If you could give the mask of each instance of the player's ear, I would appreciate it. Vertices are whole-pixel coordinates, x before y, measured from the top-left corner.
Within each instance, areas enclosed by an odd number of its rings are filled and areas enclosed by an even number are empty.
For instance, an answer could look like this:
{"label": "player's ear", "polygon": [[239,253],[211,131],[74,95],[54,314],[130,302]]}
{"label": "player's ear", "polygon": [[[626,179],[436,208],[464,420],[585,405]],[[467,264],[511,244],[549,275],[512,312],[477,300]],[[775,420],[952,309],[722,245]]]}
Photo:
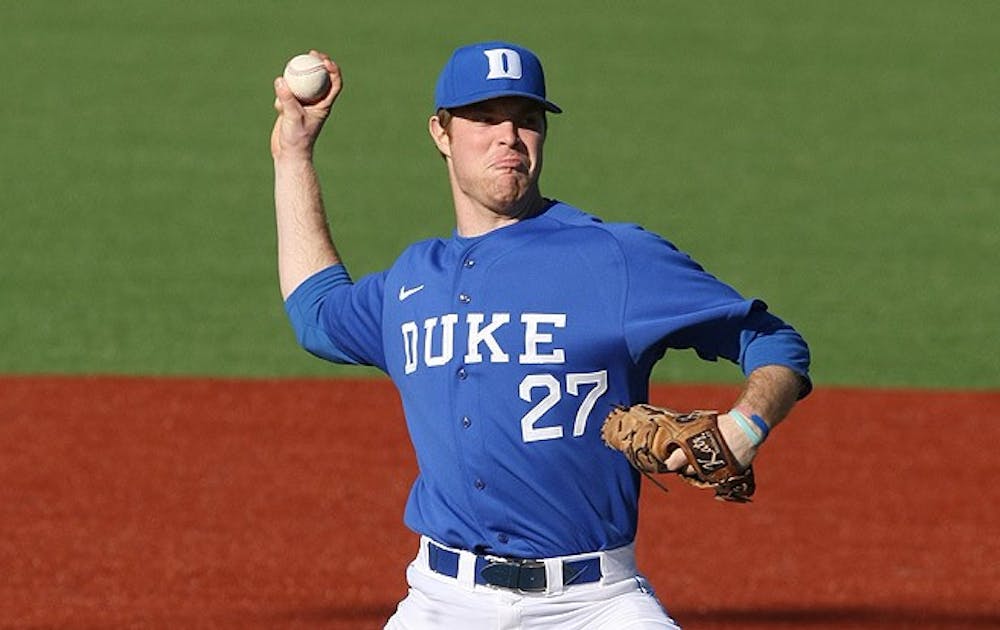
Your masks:
{"label": "player's ear", "polygon": [[450,138],[446,128],[438,115],[432,115],[429,120],[428,127],[430,135],[440,153],[445,157],[450,157]]}

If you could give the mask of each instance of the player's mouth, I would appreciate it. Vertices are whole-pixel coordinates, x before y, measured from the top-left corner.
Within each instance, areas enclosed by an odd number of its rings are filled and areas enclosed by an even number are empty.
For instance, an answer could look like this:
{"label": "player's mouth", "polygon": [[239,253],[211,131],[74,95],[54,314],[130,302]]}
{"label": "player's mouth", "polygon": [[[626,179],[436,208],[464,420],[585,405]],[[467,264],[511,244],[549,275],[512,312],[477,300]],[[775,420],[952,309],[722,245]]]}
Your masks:
{"label": "player's mouth", "polygon": [[498,169],[505,170],[514,170],[522,172],[529,172],[527,161],[519,156],[508,156],[493,161],[491,166]]}

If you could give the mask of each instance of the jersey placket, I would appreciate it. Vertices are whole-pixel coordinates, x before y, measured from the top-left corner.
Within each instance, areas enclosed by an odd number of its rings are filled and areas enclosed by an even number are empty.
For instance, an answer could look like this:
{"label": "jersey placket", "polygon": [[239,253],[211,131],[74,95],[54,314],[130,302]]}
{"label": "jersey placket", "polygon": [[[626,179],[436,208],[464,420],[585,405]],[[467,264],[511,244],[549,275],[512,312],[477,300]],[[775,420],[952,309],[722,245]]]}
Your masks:
{"label": "jersey placket", "polygon": [[[468,346],[468,335],[466,326],[461,326],[456,337],[456,355],[460,358],[455,373],[456,379],[453,398],[452,422],[457,422],[459,447],[463,453],[462,461],[467,475],[466,487],[481,534],[486,540],[490,533],[484,525],[482,516],[487,507],[488,500],[484,494],[489,492],[488,467],[483,465],[488,461],[478,410],[480,395],[478,389],[477,364],[469,362],[465,350]],[[470,312],[474,310],[475,296],[480,285],[476,281],[477,261],[475,253],[477,245],[473,244],[462,251],[456,262],[453,289],[454,294],[453,305],[461,323],[466,322]]]}

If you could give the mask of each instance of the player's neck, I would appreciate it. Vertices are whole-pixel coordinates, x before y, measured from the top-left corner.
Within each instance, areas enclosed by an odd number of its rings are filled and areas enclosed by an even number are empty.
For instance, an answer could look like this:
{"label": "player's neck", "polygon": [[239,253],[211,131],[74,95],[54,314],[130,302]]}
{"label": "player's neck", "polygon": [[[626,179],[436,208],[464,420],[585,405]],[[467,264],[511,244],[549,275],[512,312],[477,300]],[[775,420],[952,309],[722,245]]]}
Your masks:
{"label": "player's neck", "polygon": [[459,236],[468,238],[482,235],[525,219],[536,216],[542,212],[546,206],[547,202],[535,188],[524,197],[509,207],[494,209],[475,202],[470,199],[455,199],[456,221],[456,226]]}

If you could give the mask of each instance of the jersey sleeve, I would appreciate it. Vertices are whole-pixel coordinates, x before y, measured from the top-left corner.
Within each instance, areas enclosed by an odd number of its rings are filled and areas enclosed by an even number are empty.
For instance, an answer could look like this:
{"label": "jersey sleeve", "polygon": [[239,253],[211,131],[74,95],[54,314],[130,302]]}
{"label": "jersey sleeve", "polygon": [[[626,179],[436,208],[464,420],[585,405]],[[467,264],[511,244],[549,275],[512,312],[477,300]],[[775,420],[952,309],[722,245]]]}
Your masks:
{"label": "jersey sleeve", "polygon": [[800,399],[808,395],[812,389],[812,382],[809,373],[811,358],[809,347],[803,337],[790,325],[768,311],[762,302],[758,302],[762,308],[754,308],[743,322],[740,333],[740,346],[739,363],[745,376],[756,369],[768,365],[782,365],[796,372],[801,378],[802,385],[799,394]]}
{"label": "jersey sleeve", "polygon": [[299,344],[311,354],[336,363],[374,366],[385,370],[385,355],[382,341],[381,321],[384,287],[384,273],[367,276],[355,283],[341,263],[316,273],[295,289],[285,302],[285,309]]}
{"label": "jersey sleeve", "polygon": [[628,276],[624,318],[626,342],[636,362],[658,360],[667,349],[693,349],[702,359],[714,361],[721,357],[739,365],[745,375],[764,365],[785,365],[804,378],[803,396],[809,391],[809,352],[805,341],[792,327],[770,312],[762,300],[745,298],[729,285],[717,279],[689,256],[664,239],[635,226],[624,233],[623,248]]}

